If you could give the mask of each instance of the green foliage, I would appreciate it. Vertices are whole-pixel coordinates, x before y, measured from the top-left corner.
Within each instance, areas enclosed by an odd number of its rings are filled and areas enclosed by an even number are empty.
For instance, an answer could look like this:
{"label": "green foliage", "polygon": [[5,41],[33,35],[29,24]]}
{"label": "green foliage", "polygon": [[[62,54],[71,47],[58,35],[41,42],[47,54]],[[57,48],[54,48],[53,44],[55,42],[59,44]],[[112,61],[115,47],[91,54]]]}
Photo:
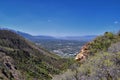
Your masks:
{"label": "green foliage", "polygon": [[120,52],[116,53],[100,52],[102,53],[97,53],[93,56],[91,56],[79,67],[74,68],[74,70],[66,74],[63,74],[64,76],[65,77],[61,76],[61,78],[57,79],[54,80],[62,80],[62,79],[66,80],[70,79],[68,80],[119,80],[120,78]]}
{"label": "green foliage", "polygon": [[111,32],[105,32],[104,35],[106,38],[113,39],[114,38],[114,34]]}
{"label": "green foliage", "polygon": [[[88,46],[89,47],[88,49],[91,53],[87,59],[82,63],[81,63],[79,67],[77,66],[72,67],[71,70],[71,72],[70,70],[68,74],[64,73],[59,79],[53,79],[56,80],[63,80],[61,79],[66,80],[119,80],[120,78],[120,36],[118,34],[114,34],[110,32],[104,32],[106,33],[102,36],[97,37],[96,39],[91,42]],[[63,76],[64,74],[64,78]]]}
{"label": "green foliage", "polygon": [[[24,80],[32,80],[36,79],[43,80],[50,80],[52,79],[52,75],[58,74],[67,69],[73,62],[73,60],[71,59],[64,58],[60,58],[60,57],[38,46],[37,46],[34,44],[26,40],[20,36],[13,32],[6,30],[0,30],[0,51],[1,52],[4,53],[4,56],[9,56],[12,60],[13,58],[13,62],[10,62],[14,64],[16,69],[22,73],[21,75],[26,79]],[[6,69],[7,73],[10,72],[6,67],[2,66],[2,68]],[[0,54],[0,58],[2,58],[2,57],[1,53]],[[4,63],[0,62],[0,63],[4,65]]]}
{"label": "green foliage", "polygon": [[99,36],[94,40],[93,40],[89,46],[89,49],[88,49],[91,53],[92,54],[102,51],[107,51],[108,49],[111,45],[112,44],[117,42],[120,41],[120,37],[117,35],[110,32],[105,32],[103,36]]}

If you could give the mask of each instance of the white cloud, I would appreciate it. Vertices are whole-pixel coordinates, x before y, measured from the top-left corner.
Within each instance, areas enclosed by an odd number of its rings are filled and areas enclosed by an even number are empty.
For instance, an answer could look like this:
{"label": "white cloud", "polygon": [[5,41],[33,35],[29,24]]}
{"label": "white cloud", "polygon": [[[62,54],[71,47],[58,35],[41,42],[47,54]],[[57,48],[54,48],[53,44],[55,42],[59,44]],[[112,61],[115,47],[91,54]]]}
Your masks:
{"label": "white cloud", "polygon": [[114,24],[118,24],[120,22],[116,21],[115,20]]}
{"label": "white cloud", "polygon": [[48,20],[48,22],[52,22],[52,20]]}

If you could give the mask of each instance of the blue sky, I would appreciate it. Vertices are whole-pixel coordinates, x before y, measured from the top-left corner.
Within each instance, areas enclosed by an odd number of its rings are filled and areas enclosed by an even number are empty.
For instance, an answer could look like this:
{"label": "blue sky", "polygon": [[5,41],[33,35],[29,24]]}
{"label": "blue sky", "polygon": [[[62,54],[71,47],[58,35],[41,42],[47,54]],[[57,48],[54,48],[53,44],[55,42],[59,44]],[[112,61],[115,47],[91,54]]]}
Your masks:
{"label": "blue sky", "polygon": [[114,32],[119,30],[120,28],[120,0],[0,0],[0,26],[5,27],[3,28],[8,28],[12,29],[29,33],[35,35],[41,35],[60,36],[73,36],[92,35],[98,35],[103,33],[106,31],[110,31]]}

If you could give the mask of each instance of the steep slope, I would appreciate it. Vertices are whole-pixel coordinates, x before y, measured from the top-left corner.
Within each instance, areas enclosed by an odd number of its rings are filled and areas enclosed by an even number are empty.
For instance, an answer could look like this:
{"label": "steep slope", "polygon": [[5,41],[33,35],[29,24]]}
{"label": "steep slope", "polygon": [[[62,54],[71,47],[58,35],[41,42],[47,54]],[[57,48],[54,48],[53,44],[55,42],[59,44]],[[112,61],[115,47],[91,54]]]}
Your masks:
{"label": "steep slope", "polygon": [[50,80],[52,77],[52,75],[60,73],[62,69],[63,70],[66,69],[69,63],[68,64],[64,63],[70,61],[67,59],[63,59],[56,55],[55,55],[40,47],[35,45],[35,44],[28,41],[22,37],[11,31],[7,30],[0,30],[0,79],[7,80],[34,80],[32,79],[41,80]]}
{"label": "steep slope", "polygon": [[114,34],[110,32],[105,32],[103,36],[99,36],[92,41],[86,44],[81,48],[80,52],[76,57],[75,59],[79,61],[85,59],[85,57],[89,56],[90,55],[95,55],[95,53],[100,52],[104,51],[103,52],[108,51],[108,49],[112,44],[120,41],[120,36],[116,34]]}
{"label": "steep slope", "polygon": [[76,57],[77,63],[76,63],[70,67],[72,68],[70,69],[65,73],[61,75],[58,76],[60,77],[54,77],[53,80],[120,80],[120,31],[119,34],[114,34],[110,32],[104,32],[106,33],[102,36],[97,37],[96,39],[90,42],[83,46],[80,52]]}
{"label": "steep slope", "polygon": [[97,37],[96,39],[91,42],[87,43],[81,50],[81,52],[76,56],[76,60],[80,61],[84,61],[78,69],[76,69],[77,71],[77,73],[73,73],[73,74],[78,77],[76,77],[72,76],[70,80],[74,79],[81,80],[79,79],[86,80],[119,80],[120,78],[120,35],[118,34],[114,34],[110,32],[104,32],[106,33],[102,36]]}

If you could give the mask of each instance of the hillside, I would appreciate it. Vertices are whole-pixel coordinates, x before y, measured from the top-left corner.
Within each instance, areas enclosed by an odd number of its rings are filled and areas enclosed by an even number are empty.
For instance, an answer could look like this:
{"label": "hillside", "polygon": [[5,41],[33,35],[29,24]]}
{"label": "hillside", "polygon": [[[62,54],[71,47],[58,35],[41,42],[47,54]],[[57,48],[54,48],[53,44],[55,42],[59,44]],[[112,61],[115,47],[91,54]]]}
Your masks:
{"label": "hillside", "polygon": [[105,32],[104,35],[100,36],[99,36],[95,39],[92,41],[88,43],[83,46],[80,52],[76,57],[77,58],[75,58],[78,62],[71,66],[71,69],[70,69],[66,72],[63,74],[56,77],[56,76],[52,79],[55,80],[63,80],[61,79],[66,80],[120,80],[120,32],[116,34],[114,34],[110,32]]}
{"label": "hillside", "polygon": [[107,52],[109,47],[113,44],[119,42],[120,42],[120,37],[118,32],[118,34],[114,34],[111,32],[105,32],[104,35],[96,37],[94,40],[84,45],[81,49],[80,53],[76,56],[76,60],[82,60],[80,59],[88,56],[91,55],[95,55],[95,53],[102,52]]}
{"label": "hillside", "polygon": [[61,73],[63,70],[67,69],[70,64],[70,60],[62,58],[56,55],[51,53],[44,49],[39,46],[36,46],[34,43],[30,42],[17,34],[11,31],[7,30],[0,30],[0,79],[3,80],[51,80],[53,75]]}

